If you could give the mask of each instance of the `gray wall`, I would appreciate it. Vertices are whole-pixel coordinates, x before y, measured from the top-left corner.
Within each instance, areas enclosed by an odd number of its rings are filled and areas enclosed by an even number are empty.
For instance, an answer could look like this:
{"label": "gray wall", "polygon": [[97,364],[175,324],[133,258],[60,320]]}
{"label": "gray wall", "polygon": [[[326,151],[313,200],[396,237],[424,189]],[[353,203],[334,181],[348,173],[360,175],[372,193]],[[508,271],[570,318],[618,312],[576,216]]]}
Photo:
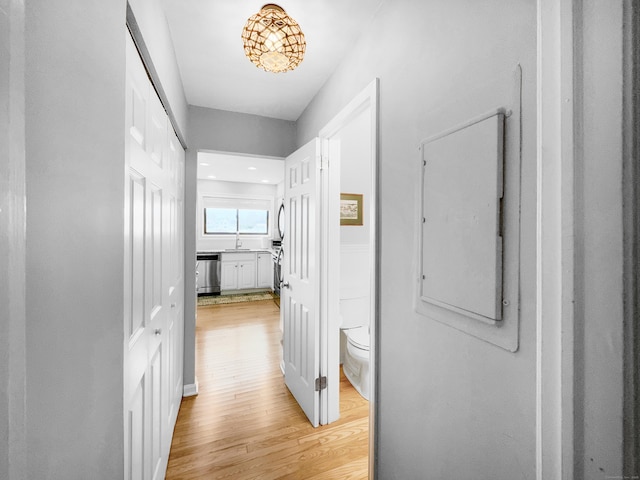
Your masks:
{"label": "gray wall", "polygon": [[125,51],[125,3],[78,0],[33,0],[26,3],[26,152],[27,218],[26,283],[27,415],[28,479],[56,479],[123,478],[123,327]]}
{"label": "gray wall", "polygon": [[[376,76],[380,79],[381,310],[379,383],[377,472],[380,479],[456,479],[460,480],[532,478],[535,470],[535,189],[536,185],[535,158],[536,4],[535,0],[437,0],[426,2],[403,0],[384,3],[370,27],[297,122],[299,146],[311,138],[345,105]],[[498,85],[521,63],[523,71],[523,126],[520,291],[520,350],[513,354],[413,312],[415,248],[409,239],[415,238],[415,202],[417,149],[421,140],[448,128],[483,104],[486,111],[500,94]]]}
{"label": "gray wall", "polygon": [[0,93],[0,479],[24,479],[26,470],[25,406],[25,198],[24,108],[24,3],[20,0],[0,1]]}
{"label": "gray wall", "polygon": [[[584,101],[579,111],[578,149],[576,206],[577,252],[575,265],[576,299],[576,376],[574,400],[577,438],[575,446],[575,478],[595,479],[623,475],[624,424],[633,420],[625,415],[623,393],[625,389],[624,354],[629,345],[633,345],[631,335],[625,338],[623,285],[625,262],[632,260],[624,255],[624,199],[622,187],[626,175],[624,161],[633,162],[631,158],[625,159],[624,142],[633,135],[632,125],[624,125],[624,111],[632,105],[632,99],[623,97],[625,58],[625,30],[622,23],[630,20],[630,12],[623,9],[623,1],[584,0],[579,18],[584,29],[578,52],[578,82],[584,86]],[[629,476],[640,474],[637,468],[624,473]],[[634,436],[637,442],[638,431],[636,426]],[[639,320],[630,316],[631,323]]]}
{"label": "gray wall", "polygon": [[186,155],[185,190],[185,280],[185,325],[184,380],[185,385],[195,384],[195,335],[196,309],[195,298],[196,223],[197,189],[197,152],[205,150],[251,154],[268,156],[285,157],[295,150],[296,127],[294,122],[240,113],[190,106],[188,127],[189,135],[189,143]]}

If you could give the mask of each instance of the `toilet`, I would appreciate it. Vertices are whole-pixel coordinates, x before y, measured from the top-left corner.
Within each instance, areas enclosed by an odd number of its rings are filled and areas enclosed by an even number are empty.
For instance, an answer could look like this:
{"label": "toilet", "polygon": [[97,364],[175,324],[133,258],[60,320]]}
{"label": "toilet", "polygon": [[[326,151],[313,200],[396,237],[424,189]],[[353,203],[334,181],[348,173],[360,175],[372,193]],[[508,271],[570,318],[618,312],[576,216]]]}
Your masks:
{"label": "toilet", "polygon": [[341,329],[346,340],[343,352],[343,369],[346,377],[353,386],[365,399],[369,400],[370,382],[369,374],[370,362],[370,334],[369,330],[370,318],[370,301],[367,289],[353,288],[351,289],[342,289],[340,301]]}

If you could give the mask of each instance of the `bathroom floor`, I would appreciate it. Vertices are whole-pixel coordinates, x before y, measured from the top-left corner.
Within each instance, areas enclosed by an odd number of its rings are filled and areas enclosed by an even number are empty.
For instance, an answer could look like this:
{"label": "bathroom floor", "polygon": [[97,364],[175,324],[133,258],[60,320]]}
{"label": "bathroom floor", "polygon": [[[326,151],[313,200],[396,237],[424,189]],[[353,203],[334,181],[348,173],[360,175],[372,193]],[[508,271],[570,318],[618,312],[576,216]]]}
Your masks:
{"label": "bathroom floor", "polygon": [[356,391],[341,372],[341,420],[329,425],[313,428],[285,386],[279,365],[281,357],[279,322],[279,310],[272,300],[262,301],[199,307],[196,334],[196,373],[199,384],[199,396],[183,399],[175,428],[166,478],[172,480],[232,478],[236,480],[261,479],[301,479],[310,480],[348,478],[353,480],[366,479],[368,472],[368,426],[369,404]]}

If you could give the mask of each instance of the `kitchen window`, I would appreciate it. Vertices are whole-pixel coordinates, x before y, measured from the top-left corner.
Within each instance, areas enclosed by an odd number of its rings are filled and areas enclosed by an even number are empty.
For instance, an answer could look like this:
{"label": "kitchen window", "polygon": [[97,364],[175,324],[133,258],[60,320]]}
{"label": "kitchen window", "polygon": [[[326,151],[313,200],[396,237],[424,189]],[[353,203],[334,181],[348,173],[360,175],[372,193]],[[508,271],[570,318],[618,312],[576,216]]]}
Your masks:
{"label": "kitchen window", "polygon": [[253,209],[206,207],[204,210],[204,233],[207,235],[243,234],[244,235],[267,235],[269,231],[269,210],[263,209]]}

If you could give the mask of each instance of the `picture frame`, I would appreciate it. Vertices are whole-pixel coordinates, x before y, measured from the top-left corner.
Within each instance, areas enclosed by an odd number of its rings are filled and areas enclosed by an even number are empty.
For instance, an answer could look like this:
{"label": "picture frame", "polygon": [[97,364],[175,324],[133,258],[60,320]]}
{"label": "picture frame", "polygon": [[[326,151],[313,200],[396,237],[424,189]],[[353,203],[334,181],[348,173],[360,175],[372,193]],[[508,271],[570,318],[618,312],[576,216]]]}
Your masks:
{"label": "picture frame", "polygon": [[363,194],[340,193],[340,225],[349,226],[363,226]]}

